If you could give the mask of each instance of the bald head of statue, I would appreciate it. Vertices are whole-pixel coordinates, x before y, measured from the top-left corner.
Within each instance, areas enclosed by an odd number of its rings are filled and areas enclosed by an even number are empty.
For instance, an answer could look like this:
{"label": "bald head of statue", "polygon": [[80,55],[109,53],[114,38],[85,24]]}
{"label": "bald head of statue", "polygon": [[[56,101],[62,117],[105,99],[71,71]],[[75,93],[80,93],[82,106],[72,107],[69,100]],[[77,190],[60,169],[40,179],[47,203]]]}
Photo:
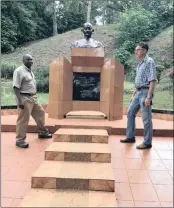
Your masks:
{"label": "bald head of statue", "polygon": [[81,31],[83,32],[84,36],[84,38],[73,42],[72,44],[71,42],[71,48],[96,48],[103,47],[102,43],[99,43],[101,42],[94,40],[95,39],[91,38],[92,34],[94,31],[92,24],[88,22],[87,22],[83,25],[83,29]]}
{"label": "bald head of statue", "polygon": [[92,34],[94,31],[92,24],[88,22],[86,22],[85,24],[84,22],[83,29],[81,30],[84,34],[84,38],[88,40],[91,38]]}
{"label": "bald head of statue", "polygon": [[33,64],[33,59],[31,55],[29,54],[25,54],[23,57],[23,63],[26,67],[30,69]]}

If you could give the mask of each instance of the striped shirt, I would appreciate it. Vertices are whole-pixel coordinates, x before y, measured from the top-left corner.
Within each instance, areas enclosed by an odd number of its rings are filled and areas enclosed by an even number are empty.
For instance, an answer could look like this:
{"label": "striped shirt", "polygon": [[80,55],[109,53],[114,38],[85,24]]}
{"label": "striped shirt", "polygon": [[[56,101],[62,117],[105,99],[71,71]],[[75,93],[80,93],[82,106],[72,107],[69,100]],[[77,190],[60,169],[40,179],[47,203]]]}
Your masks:
{"label": "striped shirt", "polygon": [[137,66],[136,71],[135,84],[135,88],[146,87],[148,87],[151,81],[156,80],[157,80],[156,69],[156,67],[153,59],[147,55],[146,56],[142,61],[143,62],[138,63]]}

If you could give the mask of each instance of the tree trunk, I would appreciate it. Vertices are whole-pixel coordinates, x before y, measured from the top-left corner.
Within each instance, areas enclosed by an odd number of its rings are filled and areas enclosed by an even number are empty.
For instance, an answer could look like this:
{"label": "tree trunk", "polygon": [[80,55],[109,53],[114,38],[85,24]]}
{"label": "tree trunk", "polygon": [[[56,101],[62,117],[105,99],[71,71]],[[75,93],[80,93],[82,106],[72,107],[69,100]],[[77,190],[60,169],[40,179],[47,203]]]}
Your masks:
{"label": "tree trunk", "polygon": [[57,24],[56,11],[56,1],[54,0],[52,1],[53,15],[53,36],[57,35]]}
{"label": "tree trunk", "polygon": [[91,12],[91,10],[92,0],[90,0],[89,2],[88,0],[88,4],[87,15],[87,22],[90,22]]}

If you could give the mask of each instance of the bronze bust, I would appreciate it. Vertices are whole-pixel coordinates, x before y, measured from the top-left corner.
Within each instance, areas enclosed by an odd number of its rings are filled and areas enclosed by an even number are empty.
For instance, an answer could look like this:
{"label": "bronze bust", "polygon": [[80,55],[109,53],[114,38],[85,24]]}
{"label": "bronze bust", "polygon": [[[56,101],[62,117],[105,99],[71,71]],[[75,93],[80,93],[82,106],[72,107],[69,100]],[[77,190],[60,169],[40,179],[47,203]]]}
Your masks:
{"label": "bronze bust", "polygon": [[94,31],[93,27],[91,23],[87,22],[88,23],[85,23],[82,30],[81,30],[84,34],[84,39],[81,39],[73,42],[71,45],[72,48],[98,48],[103,47],[102,43],[101,43],[97,41],[92,38],[91,39],[92,34]]}

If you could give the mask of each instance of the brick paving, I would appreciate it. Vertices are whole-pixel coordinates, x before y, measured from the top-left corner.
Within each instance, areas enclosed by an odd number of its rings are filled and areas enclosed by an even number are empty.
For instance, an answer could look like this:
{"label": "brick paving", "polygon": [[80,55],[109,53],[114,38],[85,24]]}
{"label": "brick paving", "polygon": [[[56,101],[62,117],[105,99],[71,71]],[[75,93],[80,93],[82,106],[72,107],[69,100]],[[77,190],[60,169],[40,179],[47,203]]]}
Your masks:
{"label": "brick paving", "polygon": [[[123,144],[119,142],[124,136],[109,136],[109,144],[112,155],[112,163],[115,179],[115,191],[117,202],[119,207],[173,207],[173,138],[167,137],[164,138],[160,137],[155,137],[153,140],[153,148],[149,150],[136,150],[136,144]],[[2,132],[1,137],[1,204],[2,207],[17,207],[26,194],[30,190],[31,184],[31,177],[37,168],[44,159],[44,150],[52,143],[52,139],[48,140],[40,140],[37,138],[37,134],[28,134],[27,139],[30,144],[30,149],[21,149],[15,146],[15,133],[8,133]],[[137,137],[137,143],[142,142],[142,137]]]}

